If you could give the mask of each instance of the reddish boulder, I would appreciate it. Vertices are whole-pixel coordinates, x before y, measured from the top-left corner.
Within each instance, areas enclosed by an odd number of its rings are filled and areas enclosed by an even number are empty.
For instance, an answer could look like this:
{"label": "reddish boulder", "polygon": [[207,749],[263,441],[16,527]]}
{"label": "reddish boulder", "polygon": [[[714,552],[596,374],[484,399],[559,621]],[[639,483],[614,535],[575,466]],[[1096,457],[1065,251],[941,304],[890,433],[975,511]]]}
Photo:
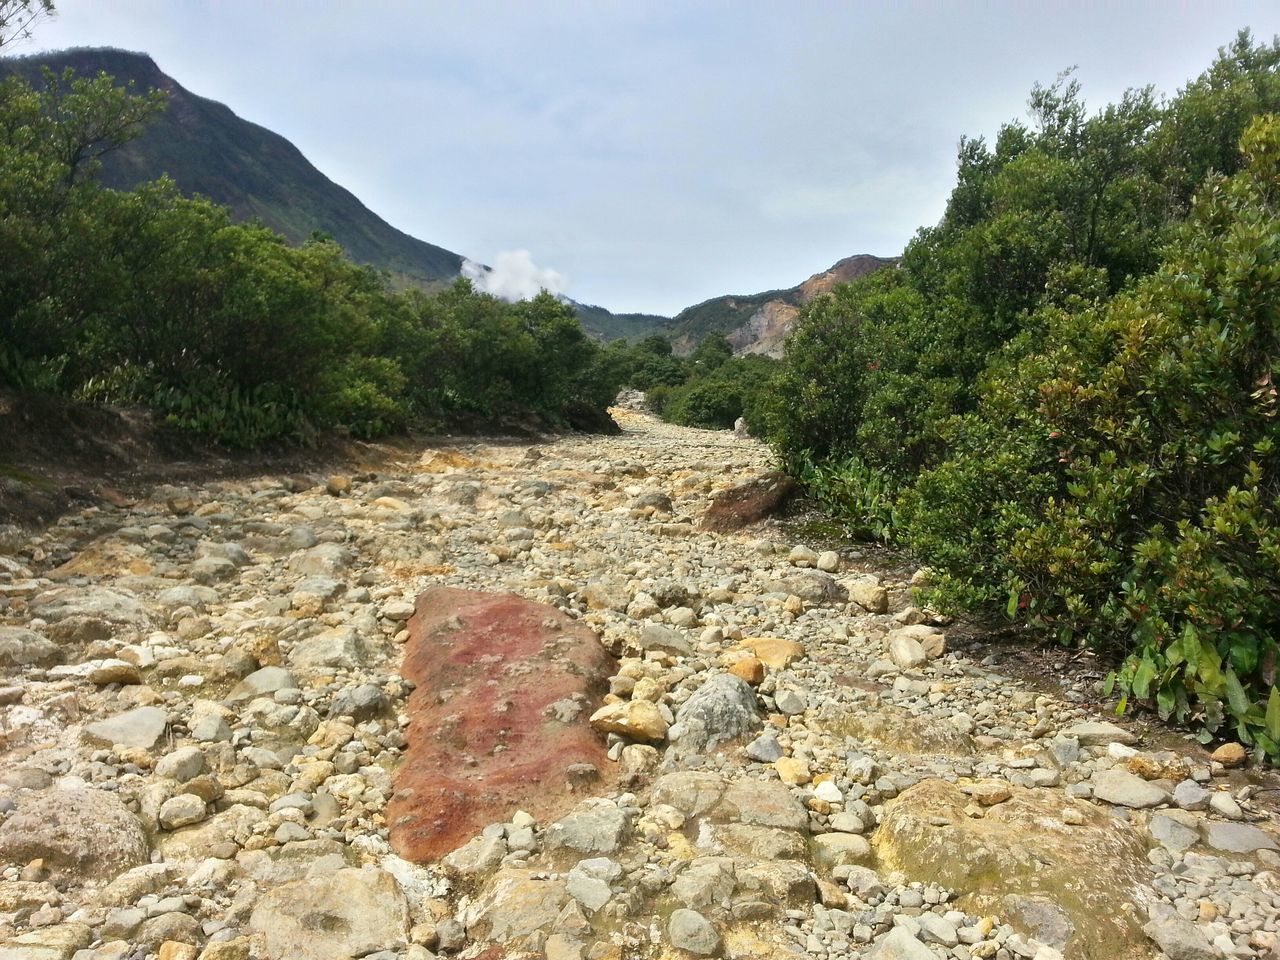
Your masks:
{"label": "reddish boulder", "polygon": [[723,533],[731,532],[761,521],[781,511],[798,492],[799,488],[795,481],[782,472],[774,471],[719,493],[714,498],[700,524],[701,529]]}
{"label": "reddish boulder", "polygon": [[515,596],[435,586],[418,596],[401,673],[417,685],[409,700],[408,752],[395,778],[395,791],[388,810],[391,843],[400,856],[420,863],[435,860],[472,838],[487,824],[507,820],[519,808],[544,821],[559,818],[577,802],[571,791],[588,763],[607,778],[613,775],[602,737],[586,722],[605,692],[616,665],[593,632],[555,608]]}

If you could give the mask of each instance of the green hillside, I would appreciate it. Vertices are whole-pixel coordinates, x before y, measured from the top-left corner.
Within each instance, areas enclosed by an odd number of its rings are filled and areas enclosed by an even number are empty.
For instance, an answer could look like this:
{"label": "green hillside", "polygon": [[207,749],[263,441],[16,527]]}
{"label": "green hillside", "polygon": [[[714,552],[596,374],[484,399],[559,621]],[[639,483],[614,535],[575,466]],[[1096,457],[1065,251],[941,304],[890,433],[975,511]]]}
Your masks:
{"label": "green hillside", "polygon": [[102,178],[105,185],[125,190],[167,174],[185,195],[201,195],[229,207],[235,220],[258,220],[298,244],[317,231],[333,237],[354,261],[390,271],[420,285],[456,278],[463,258],[458,254],[410,236],[387,223],[351,193],[322,174],[288,139],[239,117],[225,105],[194,94],[160,70],[148,55],[107,48],[83,48],[4,61],[4,65],[34,82],[40,79],[43,66],[60,73],[68,67],[90,77],[104,71],[122,82],[132,81],[139,93],[159,88],[168,94],[168,105],[139,139],[104,157]]}

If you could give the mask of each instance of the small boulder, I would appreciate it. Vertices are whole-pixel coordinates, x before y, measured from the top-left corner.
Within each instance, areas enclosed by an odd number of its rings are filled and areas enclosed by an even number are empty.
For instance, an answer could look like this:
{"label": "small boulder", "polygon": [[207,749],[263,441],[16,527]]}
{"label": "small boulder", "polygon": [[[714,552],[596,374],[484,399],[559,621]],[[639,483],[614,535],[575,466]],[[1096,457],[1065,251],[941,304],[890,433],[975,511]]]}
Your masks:
{"label": "small boulder", "polygon": [[123,871],[148,861],[150,852],[142,824],[115,794],[99,790],[57,790],[31,797],[0,825],[0,861],[23,864],[40,858],[53,873],[72,879],[111,879]]}

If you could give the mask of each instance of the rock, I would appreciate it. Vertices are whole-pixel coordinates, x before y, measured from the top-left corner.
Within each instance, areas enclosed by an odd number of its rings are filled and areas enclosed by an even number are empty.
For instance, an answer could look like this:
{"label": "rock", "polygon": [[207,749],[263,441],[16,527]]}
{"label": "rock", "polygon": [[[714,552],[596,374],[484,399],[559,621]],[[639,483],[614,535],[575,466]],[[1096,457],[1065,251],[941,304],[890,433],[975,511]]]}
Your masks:
{"label": "rock", "polygon": [[629,832],[630,822],[626,814],[612,801],[604,798],[594,797],[581,802],[569,815],[550,825],[544,839],[551,850],[566,849],[585,854],[609,854],[615,852],[621,845]]}
{"label": "rock", "polygon": [[127,592],[100,587],[69,586],[53,589],[34,598],[31,607],[31,614],[53,623],[74,619],[91,620],[128,627],[141,631],[152,628],[152,619],[146,608],[138,598]]}
{"label": "rock", "polygon": [[104,745],[119,745],[145,750],[153,749],[165,733],[169,720],[167,712],[159,707],[144,706],[86,725],[83,732],[86,739]]}
{"label": "rock", "polygon": [[772,763],[784,756],[784,749],[778,740],[776,733],[767,730],[745,747],[745,753],[751,759],[760,763]]}
{"label": "rock", "polygon": [[980,806],[989,807],[1007,801],[1012,795],[1012,790],[1009,784],[1003,781],[987,781],[965,788],[965,792],[975,800]]}
{"label": "rock", "polygon": [[21,627],[0,625],[0,667],[9,668],[19,668],[31,666],[42,667],[49,667],[63,662],[64,652],[56,643],[31,630]]}
{"label": "rock", "polygon": [[524,942],[532,937],[544,935],[559,917],[568,897],[563,880],[550,878],[529,869],[504,868],[494,875],[469,904],[464,915],[467,932],[474,939],[492,941],[496,943]]}
{"label": "rock", "polygon": [[775,671],[784,669],[805,656],[805,646],[796,641],[770,637],[745,638],[740,645],[741,649],[748,650],[763,662],[766,666]]}
{"label": "rock", "polygon": [[158,843],[167,862],[180,862],[205,860],[227,845],[234,847],[242,845],[253,835],[253,827],[267,818],[266,811],[242,804],[235,804],[196,825],[183,828],[162,837]]}
{"label": "rock", "polygon": [[681,908],[673,911],[667,924],[667,934],[669,942],[675,947],[698,956],[714,956],[719,953],[721,945],[720,937],[714,926],[702,915],[692,910]]}
{"label": "rock", "polygon": [[1214,792],[1210,798],[1209,805],[1209,811],[1226,819],[1238,821],[1244,819],[1244,812],[1237,801],[1228,792]]}
{"label": "rock", "polygon": [[335,474],[328,479],[325,486],[325,490],[330,496],[339,497],[344,496],[350,493],[352,485],[351,477],[344,475],[337,475]]}
{"label": "rock", "polygon": [[802,693],[790,688],[785,688],[778,691],[775,695],[775,702],[778,712],[786,716],[796,716],[804,713],[808,706],[807,700]]}
{"label": "rock", "polygon": [[1174,803],[1182,809],[1197,811],[1207,809],[1211,792],[1192,780],[1183,780],[1174,788],[1173,799]]}
{"label": "rock", "polygon": [[881,585],[878,579],[873,577],[863,577],[846,583],[846,588],[851,601],[874,614],[883,615],[888,613],[889,605],[889,594],[887,589]]}
{"label": "rock", "polygon": [[1158,813],[1153,815],[1149,823],[1148,828],[1153,838],[1168,850],[1175,852],[1185,851],[1200,841],[1200,835],[1195,826],[1184,822],[1174,815],[1178,811],[1171,811],[1167,813]]}
{"label": "rock", "polygon": [[1051,900],[1045,897],[1020,895],[1008,895],[1001,900],[1002,913],[1009,922],[1031,937],[1058,950],[1063,950],[1075,932],[1075,926],[1068,915]]}
{"label": "rock", "polygon": [[365,683],[346,690],[332,700],[329,711],[329,716],[334,717],[348,716],[358,723],[371,720],[383,714],[389,709],[390,701],[382,687],[374,683]]}
{"label": "rock", "polygon": [[289,664],[300,673],[323,672],[329,668],[350,669],[363,663],[367,655],[365,646],[354,628],[337,626],[298,643],[289,654]]}
{"label": "rock", "polygon": [[906,927],[895,927],[882,939],[878,941],[873,949],[866,955],[869,960],[936,960],[934,953],[918,939]]}
{"label": "rock", "polygon": [[1280,845],[1270,834],[1255,826],[1233,822],[1205,821],[1204,826],[1205,843],[1212,848],[1224,852],[1248,854],[1261,850],[1280,851]]}
{"label": "rock", "polygon": [[292,674],[286,669],[276,666],[267,666],[249,674],[232,689],[226,698],[227,703],[236,703],[266,695],[270,695],[280,690],[297,689],[298,685]]}
{"label": "rock", "polygon": [[598,857],[581,860],[568,872],[566,883],[566,892],[590,912],[599,911],[612,897],[611,883],[622,875],[622,868],[614,861],[607,858]]}
{"label": "rock", "polygon": [[295,958],[299,960],[346,960],[380,951],[402,949],[407,945],[408,909],[404,894],[392,876],[385,871],[370,867],[359,869],[345,868],[326,874],[287,883],[266,890],[252,910],[249,928],[263,940],[266,956]]}
{"label": "rock", "polygon": [[1013,788],[1011,799],[986,809],[984,817],[974,818],[967,815],[968,796],[943,780],[929,779],[907,789],[887,803],[873,842],[880,870],[899,870],[910,879],[968,892],[967,913],[1000,912],[1003,898],[1012,895],[1048,898],[1076,928],[1064,952],[1071,957],[1145,958],[1145,941],[1133,912],[1123,908],[1149,880],[1144,834],[1100,807],[1067,800],[1079,825],[1062,823],[1064,797],[1049,791]]}
{"label": "rock", "polygon": [[673,741],[674,746],[682,753],[707,753],[721,745],[738,739],[761,728],[761,721],[755,695],[750,686],[741,678],[730,674],[717,674],[705,681],[678,710],[675,718],[678,734]]}
{"label": "rock", "polygon": [[681,632],[658,624],[645,624],[637,637],[637,644],[641,651],[645,652],[654,651],[665,653],[675,656],[691,656],[693,652],[692,646]]}
{"label": "rock", "polygon": [[834,551],[824,551],[818,555],[815,565],[819,571],[835,574],[838,570],[840,565],[840,559],[839,554]]}
{"label": "rock", "polygon": [[815,864],[830,871],[841,866],[863,863],[871,858],[871,848],[867,840],[857,834],[838,832],[819,834],[811,839]]}
{"label": "rock", "polygon": [[891,651],[896,638],[909,638],[919,644],[927,660],[934,660],[943,656],[946,651],[946,637],[941,631],[934,627],[923,624],[914,624],[897,628],[889,633],[887,638]]}
{"label": "rock", "polygon": [[1243,766],[1247,758],[1247,753],[1242,744],[1234,742],[1230,742],[1221,745],[1213,751],[1210,757],[1212,761],[1222,764],[1225,768],[1233,768]]}
{"label": "rock", "polygon": [[1093,783],[1093,795],[1098,799],[1121,806],[1138,809],[1154,807],[1168,802],[1171,798],[1169,793],[1160,787],[1122,769],[1114,768],[1095,775]]}
{"label": "rock", "polygon": [[1219,955],[1205,935],[1195,923],[1173,916],[1149,922],[1143,929],[1170,960],[1215,960]]}
{"label": "rock", "polygon": [[497,869],[507,852],[507,844],[501,836],[479,836],[464,844],[444,857],[441,862],[447,869],[464,877],[471,877],[488,874]]}
{"label": "rock", "polygon": [[780,511],[795,496],[799,489],[795,481],[779,470],[762,476],[717,494],[699,524],[700,529],[722,533],[732,532],[766,519]]}
{"label": "rock", "polygon": [[817,570],[801,570],[782,577],[768,585],[771,591],[790,595],[812,604],[824,604],[834,602],[843,602],[847,597],[844,587],[830,575]]}
{"label": "rock", "polygon": [[125,685],[141,683],[141,673],[137,665],[123,660],[115,659],[105,659],[94,662],[88,674],[89,682],[99,686],[104,686],[114,683]]}
{"label": "rock", "polygon": [[89,946],[92,939],[91,927],[82,923],[65,923],[34,930],[18,936],[0,946],[0,960],[70,960],[79,951]]}
{"label": "rock", "polygon": [[402,857],[419,862],[437,859],[480,831],[486,824],[504,821],[518,808],[544,822],[558,818],[577,800],[570,791],[568,769],[576,764],[590,764],[604,773],[596,789],[606,792],[616,774],[598,734],[584,723],[560,724],[548,709],[555,702],[582,696],[588,703],[600,695],[617,666],[591,631],[558,610],[508,594],[492,594],[438,587],[419,596],[401,673],[416,685],[409,701],[408,755],[395,773],[394,792],[386,811],[393,846]]}
{"label": "rock", "polygon": [[928,658],[923,647],[914,637],[890,634],[888,652],[890,658],[896,666],[904,670],[915,669],[924,665],[928,662]]}
{"label": "rock", "polygon": [[207,762],[204,753],[197,747],[188,746],[180,748],[164,756],[155,765],[155,776],[175,780],[180,783],[186,783],[203,773],[207,768]]}
{"label": "rock", "polygon": [[765,666],[763,662],[755,657],[747,657],[734,663],[729,668],[729,672],[752,686],[758,686],[765,678]]}
{"label": "rock", "polygon": [[613,733],[639,741],[662,742],[667,738],[668,724],[656,705],[650,701],[641,699],[625,701],[605,705],[591,715],[589,721],[592,726],[603,733]]}
{"label": "rock", "polygon": [[1121,727],[1105,721],[1086,721],[1072,726],[1062,731],[1061,736],[1077,739],[1081,746],[1104,746],[1113,742],[1130,745],[1138,741],[1133,734]]}
{"label": "rock", "polygon": [[15,812],[0,824],[0,861],[23,864],[39,858],[57,876],[73,881],[108,880],[131,867],[148,862],[149,849],[142,824],[115,794],[93,789],[55,790],[39,795],[29,796]]}
{"label": "rock", "polygon": [[807,761],[799,758],[783,756],[773,763],[780,779],[784,784],[795,785],[802,785],[808,783],[812,776],[810,767]]}
{"label": "rock", "polygon": [[168,830],[174,830],[197,823],[205,819],[207,815],[207,805],[201,797],[191,794],[179,794],[164,802],[160,807],[158,820],[161,827]]}

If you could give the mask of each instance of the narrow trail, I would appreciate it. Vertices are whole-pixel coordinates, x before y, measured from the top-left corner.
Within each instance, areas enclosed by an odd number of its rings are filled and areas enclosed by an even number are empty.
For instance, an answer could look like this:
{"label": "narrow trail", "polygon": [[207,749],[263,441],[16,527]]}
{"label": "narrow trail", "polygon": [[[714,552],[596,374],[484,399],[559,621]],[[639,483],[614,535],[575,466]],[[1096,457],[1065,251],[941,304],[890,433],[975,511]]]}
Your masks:
{"label": "narrow trail", "polygon": [[[1260,801],[1275,776],[1226,768],[1177,737],[1114,724],[1074,690],[1049,695],[948,649],[947,628],[916,608],[910,578],[871,566],[861,551],[814,551],[769,523],[724,536],[697,529],[714,493],[766,471],[768,451],[732,434],[679,428],[621,410],[622,435],[515,443],[479,441],[414,452],[381,473],[326,477],[273,476],[158,489],[139,502],[86,508],[0,552],[0,960],[329,958],[544,957],[553,960],[710,956],[966,960],[1263,957],[1280,955],[1280,823]],[[590,731],[607,758],[578,766],[575,784],[546,777],[550,818],[514,806],[442,860],[411,864],[392,847],[423,789],[502,755],[473,756],[444,729],[413,721],[400,659],[425,621],[422,592],[436,586],[517,594],[591,628],[615,657],[605,692],[553,704],[560,728]],[[446,747],[409,789],[397,781],[417,737]],[[429,671],[414,703],[448,707]],[[500,635],[486,662],[508,669]],[[565,632],[548,609],[542,627]],[[439,629],[460,629],[445,609]]]}

